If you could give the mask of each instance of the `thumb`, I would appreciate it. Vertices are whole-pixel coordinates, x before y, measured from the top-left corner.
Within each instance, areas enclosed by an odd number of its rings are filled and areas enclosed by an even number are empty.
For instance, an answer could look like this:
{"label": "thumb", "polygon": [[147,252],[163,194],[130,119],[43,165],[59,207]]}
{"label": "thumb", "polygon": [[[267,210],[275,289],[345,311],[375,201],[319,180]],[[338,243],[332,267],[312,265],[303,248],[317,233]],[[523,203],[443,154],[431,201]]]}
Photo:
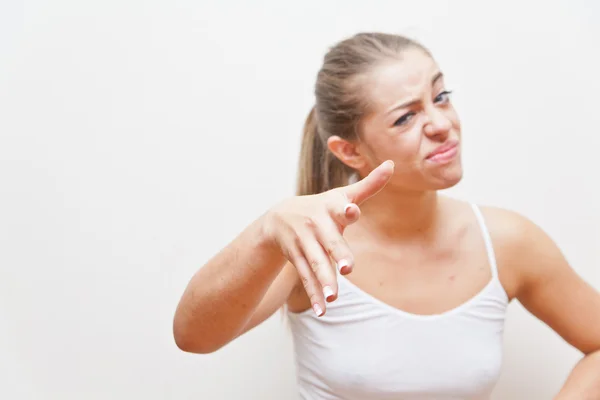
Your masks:
{"label": "thumb", "polygon": [[342,188],[342,190],[350,202],[359,205],[383,189],[393,174],[394,170],[394,163],[390,159],[381,164],[360,181]]}

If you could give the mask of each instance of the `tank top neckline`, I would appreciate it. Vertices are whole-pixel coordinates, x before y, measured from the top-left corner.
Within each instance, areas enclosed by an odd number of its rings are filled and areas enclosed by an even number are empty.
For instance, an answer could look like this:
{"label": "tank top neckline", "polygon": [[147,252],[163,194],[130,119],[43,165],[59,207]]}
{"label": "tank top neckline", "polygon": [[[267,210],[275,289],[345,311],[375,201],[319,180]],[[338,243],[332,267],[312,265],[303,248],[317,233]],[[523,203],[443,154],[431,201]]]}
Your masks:
{"label": "tank top neckline", "polygon": [[[479,207],[475,204],[470,204],[475,214],[479,227],[484,239],[489,267],[491,271],[491,277],[487,284],[475,294],[453,308],[438,313],[426,314],[412,313],[391,305],[379,299],[360,288],[336,270],[337,271],[338,285],[341,283],[351,290],[370,302],[379,306],[391,312],[408,318],[422,320],[433,320],[453,315],[467,308],[483,296],[492,286],[496,285],[501,289],[505,302],[509,300],[508,296],[498,276],[498,271],[495,254],[491,238],[484,219]],[[289,314],[299,316],[313,312],[311,308],[298,312],[288,312]]]}

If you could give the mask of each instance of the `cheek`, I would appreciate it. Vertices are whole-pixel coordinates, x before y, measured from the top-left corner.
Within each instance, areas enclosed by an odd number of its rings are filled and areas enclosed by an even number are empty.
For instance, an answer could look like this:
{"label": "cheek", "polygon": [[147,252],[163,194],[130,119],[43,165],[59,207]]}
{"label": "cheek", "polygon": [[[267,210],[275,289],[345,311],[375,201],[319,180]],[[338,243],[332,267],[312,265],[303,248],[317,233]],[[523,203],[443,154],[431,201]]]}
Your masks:
{"label": "cheek", "polygon": [[390,159],[394,161],[396,165],[396,174],[402,176],[407,179],[416,173],[420,174],[422,167],[422,158],[421,151],[422,135],[416,135],[411,132],[403,132],[402,135],[388,138],[386,142],[380,144],[378,155],[379,160]]}
{"label": "cheek", "polygon": [[415,159],[419,158],[423,137],[419,130],[415,129],[414,131],[404,132],[396,137],[390,139],[390,143],[387,144],[386,148],[392,157],[398,160],[414,161]]}
{"label": "cheek", "polygon": [[409,131],[400,132],[392,134],[382,134],[371,138],[368,148],[368,152],[367,156],[373,167],[388,159],[392,160],[398,165],[404,165],[406,169],[413,169],[417,168],[421,158],[421,148],[423,136],[417,127]]}

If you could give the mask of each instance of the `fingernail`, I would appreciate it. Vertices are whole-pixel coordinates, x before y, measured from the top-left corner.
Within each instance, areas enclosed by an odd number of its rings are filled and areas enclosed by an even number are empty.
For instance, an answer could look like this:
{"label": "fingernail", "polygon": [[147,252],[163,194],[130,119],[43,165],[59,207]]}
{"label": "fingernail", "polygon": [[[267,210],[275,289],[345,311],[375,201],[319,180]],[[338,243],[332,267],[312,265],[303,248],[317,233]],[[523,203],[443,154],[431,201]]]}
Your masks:
{"label": "fingernail", "polygon": [[348,260],[344,259],[343,259],[339,261],[337,265],[339,271],[343,273],[349,269],[349,264]]}
{"label": "fingernail", "polygon": [[323,313],[323,312],[319,304],[314,304],[313,307],[313,309],[316,315],[320,317]]}
{"label": "fingernail", "polygon": [[327,301],[331,301],[330,296],[331,298],[334,294],[333,290],[329,286],[325,286],[323,289],[323,292],[325,297]]}

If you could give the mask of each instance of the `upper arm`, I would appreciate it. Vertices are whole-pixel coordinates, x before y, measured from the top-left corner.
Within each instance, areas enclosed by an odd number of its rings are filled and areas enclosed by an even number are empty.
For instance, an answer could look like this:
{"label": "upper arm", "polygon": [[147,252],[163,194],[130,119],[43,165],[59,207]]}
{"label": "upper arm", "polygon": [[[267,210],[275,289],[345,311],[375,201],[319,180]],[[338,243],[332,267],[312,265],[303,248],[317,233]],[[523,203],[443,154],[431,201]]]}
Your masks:
{"label": "upper arm", "polygon": [[515,297],[526,309],[550,327],[566,341],[586,354],[600,349],[600,293],[580,277],[571,267],[556,243],[539,227],[524,217],[511,213],[508,217],[513,227],[509,248],[511,249],[509,268],[514,269],[517,279]]}
{"label": "upper arm", "polygon": [[299,281],[297,272],[294,266],[288,261],[271,285],[260,302],[255,311],[238,337],[255,327],[270,317],[279,309],[284,306],[292,291]]}

